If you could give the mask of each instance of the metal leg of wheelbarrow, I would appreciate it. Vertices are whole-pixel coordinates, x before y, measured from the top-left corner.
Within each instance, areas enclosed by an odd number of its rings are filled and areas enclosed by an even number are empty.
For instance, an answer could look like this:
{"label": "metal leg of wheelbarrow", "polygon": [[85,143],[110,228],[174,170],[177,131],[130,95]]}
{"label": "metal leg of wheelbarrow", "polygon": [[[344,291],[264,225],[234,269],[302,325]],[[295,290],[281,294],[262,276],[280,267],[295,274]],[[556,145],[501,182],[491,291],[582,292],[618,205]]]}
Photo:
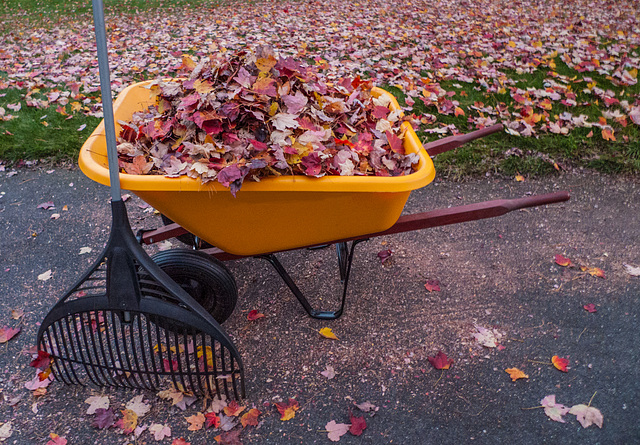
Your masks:
{"label": "metal leg of wheelbarrow", "polygon": [[345,305],[349,279],[354,252],[356,245],[367,239],[359,239],[352,242],[345,263],[340,257],[340,251],[338,251],[339,257],[341,281],[343,286],[341,303],[340,308],[336,311],[326,311],[314,309],[303,293],[274,254],[261,255],[257,257],[267,260],[275,269],[281,277],[308,314],[312,318],[324,320],[333,320],[338,318],[342,315]]}

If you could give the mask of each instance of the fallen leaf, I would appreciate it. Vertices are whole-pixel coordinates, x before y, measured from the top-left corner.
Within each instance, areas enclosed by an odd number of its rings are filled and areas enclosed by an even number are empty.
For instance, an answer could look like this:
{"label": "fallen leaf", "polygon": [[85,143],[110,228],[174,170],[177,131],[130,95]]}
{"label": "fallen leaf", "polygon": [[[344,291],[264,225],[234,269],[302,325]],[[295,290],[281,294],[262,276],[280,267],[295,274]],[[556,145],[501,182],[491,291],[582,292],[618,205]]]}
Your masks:
{"label": "fallen leaf", "polygon": [[214,437],[214,440],[221,445],[242,445],[239,437],[242,430],[234,430],[226,432]]}
{"label": "fallen leaf", "polygon": [[321,329],[320,330],[319,332],[321,336],[322,336],[329,339],[339,340],[337,336],[333,333],[331,328],[326,327]]}
{"label": "fallen leaf", "polygon": [[123,417],[117,420],[115,424],[118,427],[122,429],[125,434],[132,434],[137,426],[138,418],[137,414],[133,411],[129,409],[124,409],[126,410],[121,410]]}
{"label": "fallen leaf", "polygon": [[350,425],[342,423],[338,424],[333,420],[326,424],[325,428],[328,433],[328,437],[331,441],[335,442],[339,441],[341,437],[349,431]]}
{"label": "fallen leaf", "polygon": [[252,408],[242,416],[240,420],[243,427],[245,427],[248,425],[254,426],[258,426],[258,417],[261,413],[258,409],[254,408]]}
{"label": "fallen leaf", "polygon": [[60,436],[54,433],[50,433],[49,435],[50,439],[47,443],[46,445],[65,445],[68,443],[67,442],[66,438]]}
{"label": "fallen leaf", "polygon": [[300,407],[298,401],[290,398],[287,403],[275,403],[276,407],[281,415],[281,421],[287,421],[295,417],[295,413]]}
{"label": "fallen leaf", "polygon": [[226,398],[223,394],[220,399],[216,398],[211,402],[210,407],[211,410],[216,413],[220,413],[223,409],[223,408],[227,406]]}
{"label": "fallen leaf", "polygon": [[529,376],[522,371],[517,368],[508,368],[504,370],[509,374],[510,378],[511,377],[512,381],[515,381],[522,378],[529,378]]}
{"label": "fallen leaf", "polygon": [[148,404],[143,402],[144,395],[138,395],[128,402],[125,407],[126,408],[136,413],[139,419],[140,418],[147,414],[152,407]]}
{"label": "fallen leaf", "polygon": [[44,202],[40,204],[38,204],[36,208],[40,209],[44,209],[46,210],[55,207],[53,202],[51,201],[47,201],[49,202]]}
{"label": "fallen leaf", "polygon": [[577,419],[582,426],[586,428],[593,424],[597,425],[601,429],[603,425],[603,416],[600,411],[596,408],[582,404],[578,404],[571,407],[568,412],[572,414],[576,415]]}
{"label": "fallen leaf", "polygon": [[497,347],[498,343],[498,339],[502,337],[501,333],[495,329],[488,329],[478,325],[474,325],[478,332],[473,335],[476,340],[484,347],[493,348]]}
{"label": "fallen leaf", "polygon": [[50,269],[45,272],[39,275],[38,275],[37,279],[41,281],[45,281],[49,280],[52,276],[52,272]]}
{"label": "fallen leaf", "polygon": [[383,265],[393,256],[393,251],[390,249],[379,251],[377,255]]}
{"label": "fallen leaf", "polygon": [[367,427],[366,422],[363,416],[359,417],[355,416],[350,412],[350,420],[351,424],[349,428],[349,432],[353,435],[360,436]]}
{"label": "fallen leaf", "polygon": [[95,414],[97,409],[108,409],[110,404],[109,397],[107,396],[91,396],[85,400],[85,404],[86,403],[90,405],[86,412],[88,414]]}
{"label": "fallen leaf", "polygon": [[556,355],[554,355],[551,360],[554,367],[563,372],[568,372],[567,365],[568,367],[569,360],[564,358],[559,357]]}
{"label": "fallen leaf", "polygon": [[153,424],[149,426],[149,431],[154,437],[155,441],[161,441],[165,438],[171,436],[171,430],[168,425],[158,424]]}
{"label": "fallen leaf", "polygon": [[52,215],[51,213],[50,219],[57,220],[59,217],[60,219],[60,214],[58,213],[53,213]]}
{"label": "fallen leaf", "polygon": [[250,321],[254,321],[260,318],[266,317],[265,316],[265,315],[261,313],[254,309],[255,310],[251,310],[247,315],[247,319]]}
{"label": "fallen leaf", "polygon": [[606,277],[604,271],[596,267],[593,267],[581,266],[581,270],[588,273],[593,276],[601,278],[606,279]]}
{"label": "fallen leaf", "polygon": [[247,407],[239,405],[237,401],[233,400],[232,399],[223,410],[225,414],[226,415],[232,417],[236,417]]}
{"label": "fallen leaf", "polygon": [[377,412],[379,408],[368,401],[359,404],[355,404],[355,406],[359,409],[364,412],[368,412],[372,411]]}
{"label": "fallen leaf", "polygon": [[25,383],[25,388],[29,390],[34,391],[41,388],[45,388],[49,385],[52,380],[50,376],[44,380],[40,379],[39,372],[36,372],[36,374],[34,378],[28,382]]}
{"label": "fallen leaf", "polygon": [[560,254],[556,254],[555,256],[555,260],[556,264],[557,264],[564,267],[568,266],[571,264],[571,260],[568,258],[567,258]]}
{"label": "fallen leaf", "polygon": [[235,418],[227,416],[221,413],[220,418],[220,428],[224,431],[228,431],[232,429],[236,426],[237,422],[236,422]]}
{"label": "fallen leaf", "polygon": [[22,309],[15,309],[11,311],[11,318],[17,320],[21,318],[24,314],[24,310]]}
{"label": "fallen leaf", "polygon": [[208,412],[210,413],[205,413],[206,422],[205,424],[205,428],[218,428],[220,425],[220,417],[214,412]]}
{"label": "fallen leaf", "polygon": [[185,418],[190,425],[189,424],[188,430],[192,431],[196,431],[201,430],[206,420],[206,417],[200,412],[199,412],[194,415]]}
{"label": "fallen leaf", "polygon": [[36,368],[41,369],[45,369],[49,367],[51,362],[50,354],[45,351],[39,350],[37,352],[37,357],[30,362],[30,366]]}
{"label": "fallen leaf", "polygon": [[20,327],[15,328],[11,328],[6,326],[2,328],[0,328],[0,343],[4,343],[10,340],[21,331]]}
{"label": "fallen leaf", "polygon": [[79,254],[81,255],[84,254],[90,253],[92,250],[92,248],[88,247],[81,247]]}
{"label": "fallen leaf", "polygon": [[448,358],[442,351],[438,351],[438,353],[433,357],[428,357],[429,362],[431,363],[434,368],[439,369],[449,369],[453,363],[453,359]]}
{"label": "fallen leaf", "polygon": [[167,390],[163,390],[157,393],[158,396],[163,399],[172,399],[172,405],[178,407],[180,410],[185,411],[187,407],[194,403],[198,399],[194,396],[188,396],[183,393],[175,388],[172,388]]}
{"label": "fallen leaf", "polygon": [[93,426],[99,429],[103,429],[108,428],[114,425],[116,420],[114,412],[110,408],[106,409],[98,408],[95,412],[95,417],[93,421]]}
{"label": "fallen leaf", "polygon": [[522,175],[518,174],[515,176],[515,180],[518,182],[523,182],[525,179]]}
{"label": "fallen leaf", "polygon": [[632,276],[640,276],[640,267],[633,266],[628,264],[623,264],[624,267],[626,272],[627,273]]}
{"label": "fallen leaf", "polygon": [[3,441],[12,436],[12,425],[11,421],[5,423],[0,426],[0,441]]}
{"label": "fallen leaf", "polygon": [[428,280],[424,286],[427,291],[432,292],[437,291],[441,291],[440,284],[441,283],[437,280]]}
{"label": "fallen leaf", "polygon": [[562,416],[563,416],[569,412],[569,408],[563,405],[556,403],[555,399],[555,395],[549,395],[542,399],[540,403],[544,408],[545,413],[549,418],[553,420],[561,423],[565,423],[565,421]]}
{"label": "fallen leaf", "polygon": [[336,374],[334,369],[332,366],[328,365],[326,366],[326,370],[319,373],[329,379],[333,379],[334,378]]}
{"label": "fallen leaf", "polygon": [[191,445],[189,441],[188,443],[185,439],[181,437],[181,438],[174,439],[174,441],[172,441],[171,445]]}
{"label": "fallen leaf", "polygon": [[584,309],[591,313],[593,313],[597,312],[597,310],[595,304],[591,303],[583,306]]}

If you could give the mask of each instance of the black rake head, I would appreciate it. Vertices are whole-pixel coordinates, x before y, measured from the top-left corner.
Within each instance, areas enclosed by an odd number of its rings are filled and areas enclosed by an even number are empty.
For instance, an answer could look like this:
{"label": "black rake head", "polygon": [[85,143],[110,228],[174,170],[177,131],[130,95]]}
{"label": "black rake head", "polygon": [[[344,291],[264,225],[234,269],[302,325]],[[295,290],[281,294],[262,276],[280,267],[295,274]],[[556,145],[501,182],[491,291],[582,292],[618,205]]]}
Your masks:
{"label": "black rake head", "polygon": [[225,396],[228,400],[245,397],[243,365],[239,354],[231,340],[211,315],[207,312],[157,266],[137,243],[130,229],[122,201],[112,203],[114,221],[109,242],[96,263],[60,300],[51,310],[42,323],[38,335],[38,349],[50,354],[52,374],[64,383],[84,385],[89,382],[102,386],[157,390],[172,384],[186,393],[209,398]]}

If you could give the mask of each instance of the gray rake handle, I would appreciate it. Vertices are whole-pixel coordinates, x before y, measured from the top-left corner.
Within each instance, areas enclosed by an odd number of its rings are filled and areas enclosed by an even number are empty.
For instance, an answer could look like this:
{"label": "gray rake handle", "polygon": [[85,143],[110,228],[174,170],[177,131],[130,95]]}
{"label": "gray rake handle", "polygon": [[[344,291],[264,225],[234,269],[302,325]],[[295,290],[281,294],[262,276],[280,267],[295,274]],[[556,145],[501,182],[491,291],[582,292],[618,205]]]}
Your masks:
{"label": "gray rake handle", "polygon": [[119,170],[113,109],[107,46],[106,31],[104,17],[104,9],[102,0],[92,0],[93,16],[97,47],[102,106],[107,149],[111,194],[112,201],[121,201],[121,193],[119,177]]}

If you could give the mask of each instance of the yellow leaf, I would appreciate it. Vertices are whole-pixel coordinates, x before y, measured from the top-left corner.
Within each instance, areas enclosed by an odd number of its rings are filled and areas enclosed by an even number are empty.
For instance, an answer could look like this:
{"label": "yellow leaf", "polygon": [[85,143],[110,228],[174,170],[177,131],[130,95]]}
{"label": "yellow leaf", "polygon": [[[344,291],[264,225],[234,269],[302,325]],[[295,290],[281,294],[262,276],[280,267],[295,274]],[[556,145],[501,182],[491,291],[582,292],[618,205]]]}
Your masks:
{"label": "yellow leaf", "polygon": [[513,382],[521,378],[529,378],[529,376],[522,371],[517,368],[508,368],[504,370],[510,375],[510,376]]}
{"label": "yellow leaf", "polygon": [[322,328],[319,332],[323,337],[330,339],[339,340],[337,336],[333,333],[331,328],[325,327],[326,328]]}
{"label": "yellow leaf", "polygon": [[270,54],[268,57],[264,58],[258,58],[255,63],[257,68],[261,72],[268,72],[276,65],[277,61],[274,56]]}
{"label": "yellow leaf", "polygon": [[614,130],[610,128],[603,128],[601,134],[602,132],[602,137],[604,140],[611,141],[616,141],[616,139],[614,135]]}
{"label": "yellow leaf", "polygon": [[515,176],[515,180],[518,182],[523,182],[525,179],[522,175],[518,174]]}
{"label": "yellow leaf", "polygon": [[121,410],[123,416],[116,424],[121,427],[125,434],[129,434],[133,432],[137,426],[138,418],[137,414],[133,410],[129,409]]}

